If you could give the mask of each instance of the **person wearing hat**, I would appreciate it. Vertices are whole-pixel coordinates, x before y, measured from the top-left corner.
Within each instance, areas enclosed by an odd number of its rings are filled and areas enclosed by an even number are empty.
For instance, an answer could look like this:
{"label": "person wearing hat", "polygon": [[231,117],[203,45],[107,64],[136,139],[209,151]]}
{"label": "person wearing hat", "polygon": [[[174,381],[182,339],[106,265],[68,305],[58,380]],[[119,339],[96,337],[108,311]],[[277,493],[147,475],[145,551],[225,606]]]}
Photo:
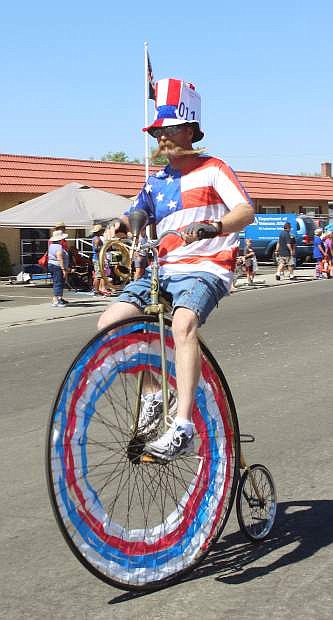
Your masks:
{"label": "person wearing hat", "polygon": [[63,307],[69,303],[63,299],[63,293],[66,277],[69,265],[69,255],[67,250],[63,247],[62,242],[69,236],[61,230],[55,230],[49,240],[48,251],[48,270],[51,274],[53,278],[53,294],[52,307]]}
{"label": "person wearing hat", "polygon": [[[66,226],[64,222],[57,222],[54,227],[53,232],[57,231],[61,231],[62,233],[66,233]],[[60,242],[63,248],[68,251],[69,247],[67,242],[66,239],[62,239]],[[49,238],[48,244],[50,244],[50,240]]]}
{"label": "person wearing hat", "polygon": [[[99,259],[99,255],[103,245],[103,234],[105,230],[105,226],[98,224],[92,228],[90,233],[92,236],[92,259],[94,271],[93,287],[95,295],[100,295],[104,294],[105,288],[105,284],[101,273]],[[101,291],[101,285],[103,285],[103,289]]]}
{"label": "person wearing hat", "polygon": [[[181,238],[170,235],[162,239],[159,250],[161,292],[171,294],[173,318],[172,327],[176,353],[177,402],[169,403],[169,413],[176,414],[171,427],[159,438],[154,440],[163,415],[162,393],[159,385],[144,385],[137,433],[144,438],[145,452],[167,461],[192,451],[194,430],[192,419],[193,401],[200,374],[200,354],[197,331],[217,304],[230,291],[238,248],[238,232],[254,220],[254,209],[250,199],[231,168],[223,161],[193,148],[193,144],[202,139],[204,135],[200,126],[200,97],[193,85],[177,79],[167,78],[156,82],[154,123],[143,129],[158,141],[157,154],[164,154],[170,162],[164,169],[150,176],[133,203],[132,209],[143,209],[147,215],[149,224],[156,224],[157,237],[168,230],[176,230],[183,234]],[[146,272],[143,277],[127,285],[116,302],[101,315],[98,325],[101,329],[118,320],[137,316],[150,301],[150,277]],[[128,225],[128,211],[121,219]]]}

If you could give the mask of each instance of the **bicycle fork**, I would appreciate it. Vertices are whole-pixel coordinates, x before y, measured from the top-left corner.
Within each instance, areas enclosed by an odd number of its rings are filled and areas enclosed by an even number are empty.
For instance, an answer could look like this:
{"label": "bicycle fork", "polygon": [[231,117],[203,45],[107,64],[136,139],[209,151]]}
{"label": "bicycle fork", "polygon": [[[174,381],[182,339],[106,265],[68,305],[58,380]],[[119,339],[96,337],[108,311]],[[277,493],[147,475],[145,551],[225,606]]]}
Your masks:
{"label": "bicycle fork", "polygon": [[[165,328],[164,315],[165,309],[163,303],[159,303],[159,289],[158,270],[157,253],[154,252],[154,261],[152,267],[151,294],[151,304],[144,309],[145,314],[151,314],[158,315],[159,325],[160,352],[161,360],[162,390],[164,430],[167,430],[167,421],[169,409],[169,398],[167,376],[167,362],[165,342]],[[141,404],[141,397],[144,381],[144,370],[138,374],[136,400],[134,414],[134,434],[136,433],[139,419]]]}

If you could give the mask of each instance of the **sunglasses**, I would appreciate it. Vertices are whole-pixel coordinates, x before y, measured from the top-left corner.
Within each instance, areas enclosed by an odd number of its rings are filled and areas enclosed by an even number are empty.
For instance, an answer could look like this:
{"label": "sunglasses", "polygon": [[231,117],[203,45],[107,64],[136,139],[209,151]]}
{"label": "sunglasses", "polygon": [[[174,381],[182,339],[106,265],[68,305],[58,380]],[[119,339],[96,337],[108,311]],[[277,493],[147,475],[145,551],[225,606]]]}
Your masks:
{"label": "sunglasses", "polygon": [[175,135],[183,129],[186,125],[187,124],[182,124],[178,125],[161,127],[151,129],[150,134],[155,138],[159,138],[163,135],[169,137]]}

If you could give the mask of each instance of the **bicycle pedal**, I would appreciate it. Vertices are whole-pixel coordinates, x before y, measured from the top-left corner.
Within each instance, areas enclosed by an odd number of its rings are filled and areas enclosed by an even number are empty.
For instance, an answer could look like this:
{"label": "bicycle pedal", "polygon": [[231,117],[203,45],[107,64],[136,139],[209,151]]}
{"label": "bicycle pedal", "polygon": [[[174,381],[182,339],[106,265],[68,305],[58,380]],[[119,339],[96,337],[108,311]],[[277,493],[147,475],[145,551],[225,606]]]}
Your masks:
{"label": "bicycle pedal", "polygon": [[150,464],[154,464],[165,465],[168,461],[161,459],[158,458],[158,457],[148,454],[143,454],[141,457],[141,463]]}

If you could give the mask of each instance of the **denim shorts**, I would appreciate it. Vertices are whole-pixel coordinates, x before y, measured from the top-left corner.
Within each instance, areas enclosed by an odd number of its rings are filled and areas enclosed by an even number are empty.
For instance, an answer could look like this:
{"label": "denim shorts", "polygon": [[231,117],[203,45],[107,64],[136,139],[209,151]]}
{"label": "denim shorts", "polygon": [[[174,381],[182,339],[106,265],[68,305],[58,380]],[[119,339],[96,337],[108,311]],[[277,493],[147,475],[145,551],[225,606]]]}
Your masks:
{"label": "denim shorts", "polygon": [[[194,274],[177,274],[165,276],[160,276],[160,292],[171,302],[173,314],[177,308],[183,307],[192,310],[197,317],[199,326],[205,323],[208,316],[214,308],[218,306],[218,302],[228,293],[221,279],[214,275],[207,272],[197,272]],[[151,304],[150,291],[151,283],[150,270],[146,270],[145,274],[139,279],[128,284],[118,298],[118,302],[125,302],[133,304],[143,311],[146,305]]]}

